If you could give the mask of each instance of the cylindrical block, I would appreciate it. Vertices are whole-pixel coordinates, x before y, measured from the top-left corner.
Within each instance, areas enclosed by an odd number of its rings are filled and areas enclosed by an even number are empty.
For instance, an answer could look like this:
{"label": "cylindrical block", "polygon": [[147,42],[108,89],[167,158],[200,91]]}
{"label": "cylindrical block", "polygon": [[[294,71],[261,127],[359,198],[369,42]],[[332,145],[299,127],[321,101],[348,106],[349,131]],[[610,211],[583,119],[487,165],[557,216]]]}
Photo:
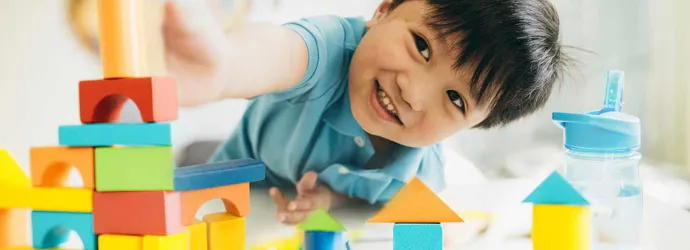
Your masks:
{"label": "cylindrical block", "polygon": [[533,207],[533,227],[531,236],[534,250],[551,250],[555,249],[562,250],[590,250],[592,239],[591,230],[591,217],[590,208],[586,206],[552,205],[547,205],[535,204]]}
{"label": "cylindrical block", "polygon": [[99,43],[102,67],[104,79],[148,76],[148,72],[146,60],[144,22],[144,1],[138,0],[98,0],[99,28]]}
{"label": "cylindrical block", "polygon": [[342,232],[336,232],[314,231],[306,231],[304,235],[304,246],[303,250],[341,250],[345,249],[345,241],[344,243]]}

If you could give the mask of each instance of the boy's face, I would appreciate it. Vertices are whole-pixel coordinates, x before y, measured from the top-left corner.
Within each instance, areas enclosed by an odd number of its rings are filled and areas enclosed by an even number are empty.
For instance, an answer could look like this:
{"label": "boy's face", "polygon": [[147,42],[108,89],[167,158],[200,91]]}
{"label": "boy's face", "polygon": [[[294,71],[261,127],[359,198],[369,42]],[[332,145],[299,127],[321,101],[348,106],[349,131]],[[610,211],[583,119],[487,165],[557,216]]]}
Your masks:
{"label": "boy's face", "polygon": [[478,106],[470,92],[471,70],[454,70],[455,58],[447,42],[437,39],[437,34],[424,24],[424,15],[427,11],[425,0],[407,0],[390,12],[387,7],[390,0],[384,0],[373,19],[367,23],[368,31],[361,41],[353,57],[350,69],[350,94],[352,111],[355,118],[366,132],[411,147],[420,147],[434,144],[465,128],[469,128],[481,122],[488,114],[487,110]]}

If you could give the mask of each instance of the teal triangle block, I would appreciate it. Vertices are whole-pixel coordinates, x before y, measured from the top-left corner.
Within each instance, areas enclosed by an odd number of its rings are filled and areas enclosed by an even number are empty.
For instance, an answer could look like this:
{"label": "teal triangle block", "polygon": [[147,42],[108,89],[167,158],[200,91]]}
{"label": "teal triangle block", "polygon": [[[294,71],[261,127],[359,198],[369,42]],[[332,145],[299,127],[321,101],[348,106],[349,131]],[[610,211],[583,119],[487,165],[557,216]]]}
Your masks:
{"label": "teal triangle block", "polygon": [[315,231],[336,232],[340,232],[346,230],[344,226],[339,222],[329,213],[325,210],[319,208],[312,212],[303,222],[299,224],[298,228],[304,231]]}
{"label": "teal triangle block", "polygon": [[555,171],[545,179],[523,202],[527,203],[540,204],[578,205],[585,206],[590,204],[573,186],[556,171]]}

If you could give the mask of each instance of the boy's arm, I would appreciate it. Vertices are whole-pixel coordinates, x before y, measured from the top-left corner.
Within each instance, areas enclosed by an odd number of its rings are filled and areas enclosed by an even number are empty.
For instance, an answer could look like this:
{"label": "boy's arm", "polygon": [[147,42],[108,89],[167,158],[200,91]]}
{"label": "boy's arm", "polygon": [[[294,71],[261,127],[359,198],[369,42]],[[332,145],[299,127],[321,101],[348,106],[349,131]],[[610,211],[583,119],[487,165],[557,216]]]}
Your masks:
{"label": "boy's arm", "polygon": [[305,42],[297,33],[288,28],[272,24],[254,23],[239,26],[227,32],[227,40],[223,66],[220,70],[224,72],[225,80],[222,90],[222,98],[250,98],[260,95],[288,89],[300,82],[306,71],[308,63],[308,54]]}
{"label": "boy's arm", "polygon": [[283,90],[297,85],[305,74],[309,61],[306,43],[298,33],[287,27],[267,23],[241,24],[234,25],[230,30],[225,31],[206,13],[182,12],[175,1],[166,1],[164,21],[162,27],[167,72],[177,80],[180,106],[195,106],[225,98],[249,98],[268,93]]}

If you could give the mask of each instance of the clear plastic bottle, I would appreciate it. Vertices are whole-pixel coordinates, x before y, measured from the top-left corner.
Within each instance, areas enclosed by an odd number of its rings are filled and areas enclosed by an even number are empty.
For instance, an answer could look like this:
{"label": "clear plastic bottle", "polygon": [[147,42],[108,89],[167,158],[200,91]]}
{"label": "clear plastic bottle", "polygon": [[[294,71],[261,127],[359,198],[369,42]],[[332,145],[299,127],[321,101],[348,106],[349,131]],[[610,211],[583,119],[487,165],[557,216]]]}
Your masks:
{"label": "clear plastic bottle", "polygon": [[641,145],[639,118],[621,112],[623,101],[624,74],[620,71],[609,71],[608,75],[605,100],[603,109],[587,113],[574,113],[554,112],[552,119],[564,129],[565,146],[567,150],[564,156],[565,164],[559,171],[592,205],[592,220],[594,241],[612,243],[617,245],[634,246],[638,245],[643,206],[642,195],[643,188],[639,170],[641,155],[638,151]]}

